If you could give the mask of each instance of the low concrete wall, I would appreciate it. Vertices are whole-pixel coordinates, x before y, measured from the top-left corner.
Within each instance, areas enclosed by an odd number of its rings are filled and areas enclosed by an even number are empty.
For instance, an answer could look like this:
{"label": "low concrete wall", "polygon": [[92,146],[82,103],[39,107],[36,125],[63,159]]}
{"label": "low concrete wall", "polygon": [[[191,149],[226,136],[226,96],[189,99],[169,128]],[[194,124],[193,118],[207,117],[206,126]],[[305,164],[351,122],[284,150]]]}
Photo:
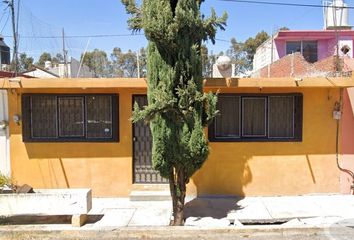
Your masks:
{"label": "low concrete wall", "polygon": [[19,194],[0,194],[0,216],[33,214],[54,215],[64,215],[87,214],[92,207],[92,194],[91,189],[34,189],[35,193]]}

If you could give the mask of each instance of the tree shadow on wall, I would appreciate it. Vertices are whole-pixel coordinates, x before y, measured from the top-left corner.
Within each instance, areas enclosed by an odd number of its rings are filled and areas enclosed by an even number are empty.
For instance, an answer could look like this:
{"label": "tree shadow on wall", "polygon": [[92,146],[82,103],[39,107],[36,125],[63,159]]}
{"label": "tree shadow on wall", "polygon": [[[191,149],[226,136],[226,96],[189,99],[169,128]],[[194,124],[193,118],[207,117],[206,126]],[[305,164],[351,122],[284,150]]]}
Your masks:
{"label": "tree shadow on wall", "polygon": [[197,219],[197,220],[206,217],[210,217],[216,219],[221,219],[227,217],[229,213],[235,212],[244,208],[240,202],[245,196],[243,188],[252,181],[252,174],[249,166],[247,162],[249,158],[245,156],[236,158],[231,156],[222,159],[222,155],[221,157],[215,158],[211,157],[197,173],[192,178],[197,190],[197,197],[193,199],[185,204],[185,218],[193,217]]}

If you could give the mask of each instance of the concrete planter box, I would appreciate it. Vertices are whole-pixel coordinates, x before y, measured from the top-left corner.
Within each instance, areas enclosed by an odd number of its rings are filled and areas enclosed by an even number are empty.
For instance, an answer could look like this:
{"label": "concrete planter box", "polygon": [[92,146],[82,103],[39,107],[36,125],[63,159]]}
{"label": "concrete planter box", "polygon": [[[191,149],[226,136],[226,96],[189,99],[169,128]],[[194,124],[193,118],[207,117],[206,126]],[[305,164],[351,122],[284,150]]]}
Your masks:
{"label": "concrete planter box", "polygon": [[18,194],[14,193],[10,194],[0,194],[0,216],[21,215],[84,215],[88,213],[92,207],[92,196],[91,189],[34,189],[35,193]]}

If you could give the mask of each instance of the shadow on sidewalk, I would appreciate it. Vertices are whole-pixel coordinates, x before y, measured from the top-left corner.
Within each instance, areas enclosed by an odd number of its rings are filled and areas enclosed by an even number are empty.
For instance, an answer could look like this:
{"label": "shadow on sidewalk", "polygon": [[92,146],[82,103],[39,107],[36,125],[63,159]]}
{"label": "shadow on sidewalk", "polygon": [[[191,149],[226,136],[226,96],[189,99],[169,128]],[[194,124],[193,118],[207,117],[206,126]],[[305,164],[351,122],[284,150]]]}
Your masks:
{"label": "shadow on sidewalk", "polygon": [[189,217],[203,218],[204,217],[211,217],[217,219],[221,219],[227,217],[228,213],[236,211],[243,208],[237,203],[245,197],[229,197],[225,198],[211,197],[198,197],[186,203],[184,213],[186,219]]}

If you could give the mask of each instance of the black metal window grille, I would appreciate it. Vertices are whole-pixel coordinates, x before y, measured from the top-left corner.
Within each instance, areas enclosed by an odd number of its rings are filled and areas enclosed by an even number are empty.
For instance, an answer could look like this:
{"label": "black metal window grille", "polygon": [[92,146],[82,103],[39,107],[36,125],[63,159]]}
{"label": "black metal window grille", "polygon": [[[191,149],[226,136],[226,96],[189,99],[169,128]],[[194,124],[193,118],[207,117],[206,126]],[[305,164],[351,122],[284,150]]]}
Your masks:
{"label": "black metal window grille", "polygon": [[268,112],[269,116],[268,127],[268,134],[269,138],[293,138],[295,135],[295,111],[297,110],[295,107],[295,96],[270,96],[268,99]]}
{"label": "black metal window grille", "polygon": [[31,138],[41,139],[42,138],[57,138],[57,127],[58,129],[57,122],[57,100],[56,96],[39,96],[35,98],[30,98],[30,104],[31,114],[30,123],[32,127],[30,128],[31,132]]}
{"label": "black metal window grille", "polygon": [[243,97],[242,100],[242,136],[247,137],[266,137],[266,97]]}
{"label": "black metal window grille", "polygon": [[88,138],[111,138],[113,129],[112,128],[112,111],[109,110],[112,109],[112,99],[104,96],[87,96],[86,107],[86,115],[87,121],[86,134]]}
{"label": "black metal window grille", "polygon": [[302,141],[302,111],[303,98],[302,94],[295,93],[293,94],[229,94],[219,94],[217,107],[220,113],[209,127],[209,140],[214,142],[249,141]]}
{"label": "black metal window grille", "polygon": [[234,96],[228,95],[223,97],[222,101],[218,101],[217,106],[220,112],[225,113],[227,112],[227,114],[220,114],[216,117],[215,122],[215,138],[236,138],[240,137],[240,131],[241,123],[240,125],[241,120],[240,118],[241,114],[239,112],[241,108],[240,106],[241,102],[241,96]]}
{"label": "black metal window grille", "polygon": [[89,94],[83,95],[61,94],[23,94],[22,99],[23,137],[24,141],[46,142],[51,141],[92,141],[105,142],[118,141],[118,125],[118,96],[111,94]]}
{"label": "black metal window grille", "polygon": [[84,97],[58,97],[59,115],[59,137],[85,137],[84,130]]}

